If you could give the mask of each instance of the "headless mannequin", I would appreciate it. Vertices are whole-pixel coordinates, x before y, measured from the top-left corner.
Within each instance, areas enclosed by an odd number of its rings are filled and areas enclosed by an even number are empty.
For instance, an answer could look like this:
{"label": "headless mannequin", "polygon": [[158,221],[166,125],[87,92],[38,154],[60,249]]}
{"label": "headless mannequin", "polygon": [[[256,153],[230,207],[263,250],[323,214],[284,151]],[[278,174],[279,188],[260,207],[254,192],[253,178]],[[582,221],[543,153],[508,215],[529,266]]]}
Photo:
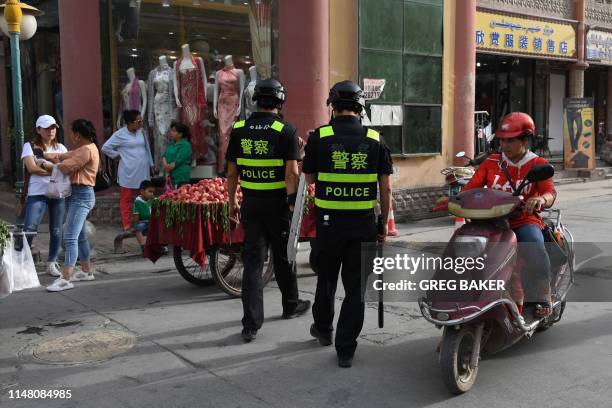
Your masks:
{"label": "headless mannequin", "polygon": [[[159,68],[164,70],[168,69],[172,69],[171,68],[168,62],[167,57],[166,55],[161,55],[158,60],[159,60]],[[177,85],[175,80],[173,82],[173,93],[175,101],[177,105],[177,107],[181,107],[179,98]],[[153,86],[153,83],[148,85]]]}
{"label": "headless mannequin", "polygon": [[246,120],[253,112],[257,111],[257,103],[251,99],[253,98],[254,91],[258,77],[257,68],[256,66],[250,66],[249,71],[250,80],[244,91],[241,103],[242,103],[241,118]]}
{"label": "headless mannequin", "polygon": [[159,56],[159,66],[153,69],[149,74],[148,87],[149,112],[148,117],[149,126],[153,131],[155,168],[161,173],[161,164],[162,156],[167,148],[168,140],[168,133],[172,121],[176,120],[176,111],[175,102],[178,98],[174,84],[175,77],[174,72],[168,63],[167,57],[164,55]]}
{"label": "headless mannequin", "polygon": [[205,129],[203,123],[206,117],[206,107],[207,93],[206,89],[207,79],[203,58],[192,56],[189,45],[185,44],[181,46],[182,52],[182,58],[176,62],[175,69],[175,82],[174,80],[176,102],[178,107],[182,108],[181,121],[190,128],[191,140],[195,162],[205,160],[208,150],[205,139]]}
{"label": "headless mannequin", "polygon": [[258,79],[257,68],[256,66],[252,66],[249,68],[250,82],[251,83],[256,83],[257,79]]}
{"label": "headless mannequin", "polygon": [[[147,106],[147,90],[145,81],[139,80],[136,78],[135,69],[132,67],[127,69],[128,82],[123,89],[121,93],[123,100],[123,109],[135,109],[139,110],[142,116],[145,117]],[[134,84],[137,79],[140,92],[140,97],[139,106],[135,107],[130,105],[131,94]],[[117,128],[121,127],[122,116],[120,113],[117,123]]]}
{"label": "headless mannequin", "polygon": [[215,90],[213,103],[214,115],[218,120],[218,133],[217,170],[218,174],[223,175],[225,171],[225,159],[227,147],[233,123],[240,114],[241,110],[241,101],[245,86],[246,79],[243,71],[234,67],[233,59],[230,54],[224,58],[225,63],[225,67],[216,73]]}
{"label": "headless mannequin", "polygon": [[[218,111],[219,89],[219,71],[216,72],[215,79],[215,83],[213,104],[214,114],[215,118],[218,118]],[[246,80],[245,75],[243,71],[238,69],[233,69],[239,77],[239,91],[238,95],[242,95],[244,91]],[[225,66],[228,68],[234,66],[233,58],[232,55],[227,55],[224,59]],[[236,117],[241,110],[241,105],[239,100],[238,108],[236,112]]]}
{"label": "headless mannequin", "polygon": [[[192,55],[191,56],[190,48],[189,44],[184,44],[181,46],[182,54],[182,58],[176,63],[179,64],[179,71],[183,72],[190,69],[196,69],[191,59]],[[200,66],[202,77],[203,84],[207,84],[206,73],[203,61],[199,56],[196,61]],[[178,82],[179,78],[176,78],[174,84],[177,107],[182,107],[178,91]],[[206,86],[204,86],[204,95],[207,100]]]}

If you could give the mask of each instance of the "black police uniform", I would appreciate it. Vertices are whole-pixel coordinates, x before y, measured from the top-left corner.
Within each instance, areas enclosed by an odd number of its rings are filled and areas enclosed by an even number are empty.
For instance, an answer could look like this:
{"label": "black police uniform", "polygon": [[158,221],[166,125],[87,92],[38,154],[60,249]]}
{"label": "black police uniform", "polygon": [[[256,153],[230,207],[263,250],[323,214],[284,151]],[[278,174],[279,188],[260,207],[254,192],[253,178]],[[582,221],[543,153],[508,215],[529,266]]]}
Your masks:
{"label": "black police uniform", "polygon": [[306,146],[303,167],[304,174],[316,174],[315,202],[317,223],[318,277],[313,314],[316,328],[319,333],[329,336],[333,330],[334,300],[340,268],[346,295],[342,305],[337,327],[335,345],[339,356],[351,357],[356,349],[358,336],[363,325],[365,307],[362,297],[365,286],[361,272],[361,242],[376,242],[377,228],[374,210],[376,205],[378,176],[391,174],[393,170],[389,151],[377,132],[362,126],[358,117],[348,115],[335,117],[329,125],[319,128],[310,137]]}
{"label": "black police uniform", "polygon": [[298,294],[296,272],[288,261],[286,251],[291,220],[291,216],[287,202],[285,179],[285,161],[300,159],[297,133],[296,129],[274,113],[255,112],[245,121],[236,122],[233,127],[227,151],[226,160],[237,164],[243,197],[241,208],[241,219],[244,231],[242,299],[244,314],[242,322],[245,329],[256,330],[261,328],[264,318],[262,272],[268,243],[272,250],[276,281],[282,294],[283,313],[293,313],[298,303]]}

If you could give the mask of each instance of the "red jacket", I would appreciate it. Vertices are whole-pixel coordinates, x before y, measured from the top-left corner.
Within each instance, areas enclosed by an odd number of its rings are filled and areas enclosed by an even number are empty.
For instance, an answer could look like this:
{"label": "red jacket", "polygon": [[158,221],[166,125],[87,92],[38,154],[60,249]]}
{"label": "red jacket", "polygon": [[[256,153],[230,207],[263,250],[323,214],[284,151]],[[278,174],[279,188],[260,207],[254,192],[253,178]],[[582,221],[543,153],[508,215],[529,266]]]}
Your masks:
{"label": "red jacket", "polygon": [[[500,154],[493,154],[488,157],[480,166],[470,181],[463,189],[463,191],[476,188],[488,187],[512,193],[513,191],[511,186],[508,182],[500,165]],[[546,160],[529,151],[517,164],[510,162],[502,153],[502,160],[507,163],[507,169],[511,179],[515,186],[518,187],[531,168],[537,165],[548,164]],[[521,193],[525,199],[550,193],[556,195],[552,178],[526,186]],[[528,224],[534,224],[543,228],[544,225],[539,214],[528,214],[524,212],[520,215],[509,219],[511,228],[515,229]]]}

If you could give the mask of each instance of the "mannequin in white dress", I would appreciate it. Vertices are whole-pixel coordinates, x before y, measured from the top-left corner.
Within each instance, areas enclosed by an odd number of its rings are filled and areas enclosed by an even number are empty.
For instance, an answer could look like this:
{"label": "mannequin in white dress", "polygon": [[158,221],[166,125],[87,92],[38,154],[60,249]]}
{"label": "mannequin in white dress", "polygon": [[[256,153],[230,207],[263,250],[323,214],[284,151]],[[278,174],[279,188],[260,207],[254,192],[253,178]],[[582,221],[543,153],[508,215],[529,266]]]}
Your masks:
{"label": "mannequin in white dress", "polygon": [[253,112],[257,111],[257,103],[254,101],[252,99],[258,77],[257,68],[256,66],[251,66],[249,69],[250,80],[243,93],[242,102],[241,119],[247,119]]}
{"label": "mannequin in white dress", "polygon": [[[139,110],[143,118],[145,116],[147,105],[147,90],[145,81],[139,80],[136,76],[135,69],[132,67],[127,69],[128,83],[121,89],[122,105],[122,110]],[[117,128],[120,128],[122,124],[122,112],[119,112],[117,123]]]}
{"label": "mannequin in white dress", "polygon": [[150,71],[148,81],[148,122],[149,126],[153,131],[155,168],[161,175],[162,169],[162,157],[168,145],[168,133],[172,121],[176,120],[176,101],[178,97],[175,93],[176,87],[174,84],[175,78],[173,69],[169,66],[166,55],[159,56],[159,66]]}

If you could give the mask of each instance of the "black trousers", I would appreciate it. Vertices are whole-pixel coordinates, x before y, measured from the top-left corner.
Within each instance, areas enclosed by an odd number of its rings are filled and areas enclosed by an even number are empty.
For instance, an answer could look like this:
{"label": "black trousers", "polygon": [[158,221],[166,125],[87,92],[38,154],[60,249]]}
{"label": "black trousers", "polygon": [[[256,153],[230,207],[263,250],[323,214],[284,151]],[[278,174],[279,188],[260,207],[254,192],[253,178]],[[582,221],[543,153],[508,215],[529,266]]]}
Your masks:
{"label": "black trousers", "polygon": [[329,333],[333,330],[334,308],[335,296],[339,274],[341,277],[345,292],[345,297],[342,304],[336,330],[335,345],[338,355],[352,356],[357,346],[357,339],[363,326],[365,307],[363,297],[368,273],[362,273],[362,242],[376,242],[376,226],[374,216],[364,219],[360,226],[339,224],[328,227],[317,225],[317,235],[318,257],[317,262],[318,276],[313,313],[316,328],[322,333]]}
{"label": "black trousers", "polygon": [[287,244],[291,221],[289,209],[284,199],[269,199],[245,197],[241,210],[241,218],[244,230],[244,238],[243,261],[244,267],[242,287],[242,299],[244,316],[242,322],[244,328],[257,330],[261,328],[264,318],[262,273],[268,247],[271,247],[276,281],[282,294],[283,311],[292,312],[297,305],[298,297],[296,270],[287,260]]}

